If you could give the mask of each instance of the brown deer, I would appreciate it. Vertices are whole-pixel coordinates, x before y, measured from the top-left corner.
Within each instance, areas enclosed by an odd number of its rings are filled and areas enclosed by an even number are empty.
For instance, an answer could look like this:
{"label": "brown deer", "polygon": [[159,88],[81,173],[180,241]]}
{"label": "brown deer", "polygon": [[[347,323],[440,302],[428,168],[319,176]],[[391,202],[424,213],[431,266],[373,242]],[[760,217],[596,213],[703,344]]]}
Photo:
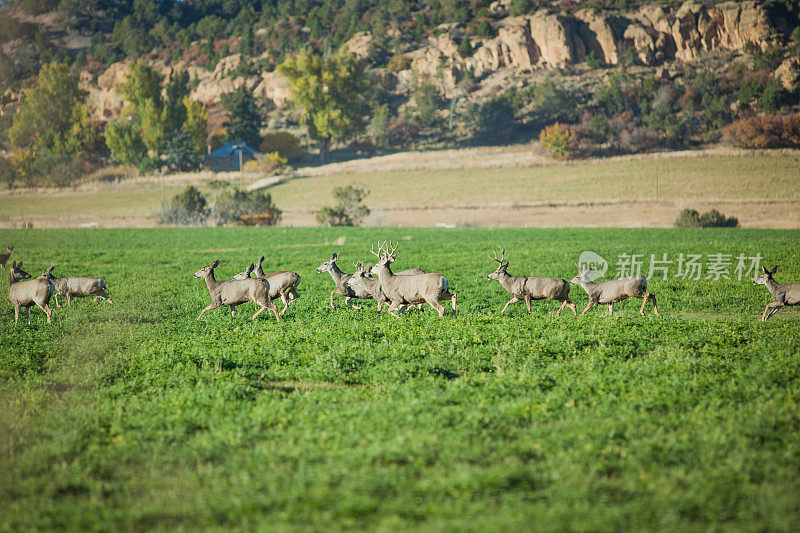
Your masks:
{"label": "brown deer", "polygon": [[426,302],[436,310],[440,317],[444,316],[445,307],[439,301],[451,299],[453,314],[455,316],[457,309],[456,295],[449,291],[449,283],[446,276],[436,273],[432,273],[398,276],[391,271],[391,263],[395,260],[397,245],[394,245],[390,251],[391,241],[388,245],[379,243],[378,252],[374,251],[374,245],[370,251],[379,258],[376,267],[381,290],[391,303],[388,312],[396,318],[400,318],[393,311],[403,304],[413,305]]}
{"label": "brown deer", "polygon": [[[30,280],[31,276],[22,269],[23,262],[16,263],[12,261],[12,266],[10,269],[10,280],[8,292],[10,301],[14,308],[15,316],[15,327],[18,321],[20,307],[25,307],[27,314],[27,320],[29,325],[31,324],[30,315],[30,307],[35,305],[44,311],[47,317],[47,322],[50,323],[52,312],[49,306],[49,301],[55,289],[48,280],[40,278]],[[21,281],[26,279],[30,281]]]}
{"label": "brown deer", "polygon": [[202,310],[197,320],[201,319],[205,312],[223,306],[230,306],[231,316],[235,316],[235,307],[250,301],[262,307],[252,316],[254,321],[266,308],[273,312],[277,321],[281,321],[276,307],[269,296],[269,284],[266,280],[250,278],[239,280],[216,281],[213,270],[220,264],[219,259],[195,272],[194,277],[205,279],[212,303]]}
{"label": "brown deer", "polygon": [[361,309],[363,308],[350,303],[350,298],[365,299],[370,299],[373,297],[366,288],[358,286],[352,287],[349,283],[353,276],[352,274],[347,274],[340,270],[336,263],[339,259],[339,251],[333,253],[330,259],[324,262],[316,269],[317,273],[329,272],[336,286],[335,290],[331,292],[330,301],[330,307],[335,308],[333,301],[334,295],[340,295],[345,296],[345,305],[349,306],[355,309]]}
{"label": "brown deer", "polygon": [[576,265],[578,273],[569,283],[578,284],[585,290],[589,297],[589,302],[581,314],[582,316],[598,303],[609,305],[609,315],[613,314],[613,304],[631,297],[644,298],[643,302],[639,312],[643,317],[645,307],[648,300],[652,300],[654,313],[659,316],[655,294],[647,291],[647,279],[640,275],[635,275],[606,281],[598,283],[591,281],[589,277],[591,270],[582,270]]}
{"label": "brown deer", "polygon": [[55,290],[54,298],[57,307],[61,307],[58,301],[58,295],[65,296],[67,300],[67,305],[71,308],[71,298],[76,297],[89,296],[94,295],[94,302],[101,298],[113,304],[113,302],[106,292],[106,284],[103,278],[95,277],[69,277],[57,278],[51,274],[56,265],[52,265],[39,277],[48,280],[54,286]]}
{"label": "brown deer", "polygon": [[762,315],[762,321],[766,321],[782,307],[800,305],[800,283],[788,284],[780,284],[775,281],[773,277],[779,267],[775,266],[770,271],[762,266],[764,273],[752,282],[757,285],[765,285],[775,301],[768,303]]}
{"label": "brown deer", "polygon": [[291,271],[283,270],[265,273],[261,267],[266,257],[262,256],[255,265],[255,274],[257,278],[268,280],[270,287],[270,297],[275,300],[279,295],[285,307],[281,311],[281,316],[285,313],[289,306],[299,298],[299,294],[297,290],[302,278],[298,273]]}
{"label": "brown deer", "polygon": [[6,264],[8,260],[11,256],[14,250],[13,246],[7,246],[7,250],[6,253],[4,253],[0,254],[0,267],[2,267],[2,269],[5,269]]}
{"label": "brown deer", "polygon": [[250,276],[253,271],[255,267],[254,263],[251,263],[245,270],[239,273],[232,277],[232,280],[242,280],[250,278]]}
{"label": "brown deer", "polygon": [[528,312],[531,313],[531,300],[552,299],[563,303],[556,313],[558,317],[566,305],[576,314],[576,306],[569,298],[570,285],[567,281],[560,278],[552,278],[528,276],[512,276],[507,271],[510,260],[505,262],[505,246],[502,246],[501,258],[497,257],[496,251],[492,249],[493,255],[488,257],[499,263],[498,268],[487,276],[488,281],[497,280],[505,290],[512,294],[513,298],[506,303],[501,312],[502,315],[509,305],[524,300],[527,306]]}

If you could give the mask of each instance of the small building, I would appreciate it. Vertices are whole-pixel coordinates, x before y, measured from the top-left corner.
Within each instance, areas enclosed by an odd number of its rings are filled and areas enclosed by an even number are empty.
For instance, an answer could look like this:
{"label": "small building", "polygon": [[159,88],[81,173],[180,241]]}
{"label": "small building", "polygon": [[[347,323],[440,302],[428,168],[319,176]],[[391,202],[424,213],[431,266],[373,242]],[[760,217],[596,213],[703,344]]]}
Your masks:
{"label": "small building", "polygon": [[248,146],[243,142],[226,142],[219,148],[209,153],[203,158],[204,168],[217,172],[226,171],[239,171],[246,162],[255,159],[262,154]]}

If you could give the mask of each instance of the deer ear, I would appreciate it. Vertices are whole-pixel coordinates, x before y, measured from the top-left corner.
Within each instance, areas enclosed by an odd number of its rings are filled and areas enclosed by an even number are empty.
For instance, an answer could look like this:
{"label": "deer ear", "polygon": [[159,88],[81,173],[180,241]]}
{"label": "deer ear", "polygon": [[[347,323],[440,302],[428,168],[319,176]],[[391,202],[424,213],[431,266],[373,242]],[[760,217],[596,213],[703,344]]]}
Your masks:
{"label": "deer ear", "polygon": [[337,251],[332,254],[331,259],[333,261],[338,261],[339,257],[339,252]]}
{"label": "deer ear", "polygon": [[506,261],[505,264],[502,265],[504,269],[508,267],[510,263],[510,259],[509,261]]}
{"label": "deer ear", "polygon": [[265,261],[265,256],[261,256],[261,257],[258,262],[261,263],[263,263],[264,259]]}
{"label": "deer ear", "polygon": [[12,260],[12,269],[16,269],[17,267],[16,261]]}
{"label": "deer ear", "polygon": [[211,265],[212,268],[215,268],[220,264],[221,260],[222,259],[216,259]]}
{"label": "deer ear", "polygon": [[775,274],[777,272],[778,268],[777,264],[776,266],[774,266],[772,270],[770,272],[771,274]]}

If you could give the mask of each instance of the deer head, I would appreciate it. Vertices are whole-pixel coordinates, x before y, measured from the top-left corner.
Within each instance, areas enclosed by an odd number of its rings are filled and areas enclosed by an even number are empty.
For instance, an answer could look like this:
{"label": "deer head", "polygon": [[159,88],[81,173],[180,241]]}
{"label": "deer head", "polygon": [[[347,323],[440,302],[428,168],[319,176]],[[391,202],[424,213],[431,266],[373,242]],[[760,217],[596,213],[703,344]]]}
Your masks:
{"label": "deer head", "polygon": [[491,259],[498,262],[499,264],[496,270],[488,275],[487,278],[489,280],[498,280],[501,274],[507,274],[506,270],[509,264],[509,260],[504,263],[505,257],[505,247],[503,245],[500,258],[498,258],[495,249],[492,250],[494,256],[487,256]]}
{"label": "deer head", "polygon": [[324,262],[316,269],[317,273],[322,273],[331,270],[335,264],[339,259],[339,251],[333,253],[330,259]]}
{"label": "deer head", "polygon": [[52,273],[55,267],[55,264],[53,264],[43,272],[40,278],[52,281],[55,277]]}
{"label": "deer head", "polygon": [[578,274],[569,282],[572,284],[579,284],[583,282],[587,282],[591,280],[589,276],[592,271],[591,269],[583,270],[576,264],[575,264]]}
{"label": "deer head", "polygon": [[253,271],[255,267],[255,263],[251,263],[245,270],[235,275],[232,279],[235,280],[241,280],[250,278],[250,276]]}
{"label": "deer head", "polygon": [[7,253],[9,253],[9,254],[13,252],[14,248],[13,246],[7,246]]}
{"label": "deer head", "polygon": [[766,284],[770,280],[774,281],[773,277],[779,267],[775,266],[770,270],[769,270],[762,266],[763,274],[753,281],[753,284],[759,285],[760,284]]}
{"label": "deer head", "polygon": [[12,283],[25,279],[30,279],[31,277],[29,273],[25,272],[22,268],[23,263],[21,260],[19,263],[15,262],[12,262],[12,266],[10,270],[10,279]]}
{"label": "deer head", "polygon": [[221,260],[219,259],[204,267],[197,271],[194,275],[195,278],[204,278],[212,274],[214,269],[218,266]]}

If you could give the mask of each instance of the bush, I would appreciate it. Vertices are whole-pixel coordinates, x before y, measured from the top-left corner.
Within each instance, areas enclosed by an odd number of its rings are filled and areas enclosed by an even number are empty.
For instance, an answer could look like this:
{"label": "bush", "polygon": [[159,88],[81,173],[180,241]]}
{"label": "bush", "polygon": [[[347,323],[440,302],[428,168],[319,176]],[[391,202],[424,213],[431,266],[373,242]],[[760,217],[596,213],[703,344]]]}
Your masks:
{"label": "bush", "polygon": [[204,222],[208,214],[207,206],[207,202],[198,189],[193,186],[188,186],[185,190],[173,197],[169,203],[162,206],[159,216],[160,223],[164,224],[187,225],[198,225]]}
{"label": "bush", "polygon": [[551,150],[558,158],[566,158],[571,154],[575,137],[573,130],[568,126],[558,123],[556,123],[543,129],[540,134],[539,140],[540,144],[543,148]]}
{"label": "bush", "polygon": [[404,54],[399,53],[392,56],[389,60],[387,64],[387,69],[393,72],[399,72],[408,69],[410,66],[412,61],[409,57]]}
{"label": "bush", "polygon": [[337,204],[333,207],[323,207],[317,214],[317,220],[321,225],[336,226],[353,226],[360,225],[361,222],[370,212],[369,208],[363,204],[364,198],[369,194],[369,190],[363,185],[355,183],[344,187],[336,187],[333,191],[333,196],[337,200]]}
{"label": "bush", "polygon": [[234,188],[225,190],[218,194],[211,211],[213,217],[217,225],[250,225],[273,226],[278,223],[283,212],[274,205],[270,194],[263,191],[247,191]]}
{"label": "bush", "polygon": [[700,215],[695,209],[683,209],[676,220],[675,226],[684,228],[693,227],[738,227],[739,223],[737,217],[727,217],[718,211],[714,209]]}
{"label": "bush", "polygon": [[768,115],[750,117],[738,120],[727,126],[725,131],[731,138],[733,143],[742,147],[754,149],[789,147],[800,147],[800,113],[789,116]]}
{"label": "bush", "polygon": [[301,140],[296,136],[288,132],[282,131],[276,131],[274,132],[269,132],[263,136],[263,140],[260,146],[260,151],[267,154],[277,152],[288,161],[294,160],[304,155],[305,152],[302,146]]}
{"label": "bush", "polygon": [[495,139],[504,139],[508,137],[513,133],[516,126],[516,120],[515,111],[511,103],[511,99],[506,94],[488,99],[478,106],[475,115],[476,124],[479,132],[485,135],[490,135]]}
{"label": "bush", "polygon": [[420,131],[420,127],[416,122],[409,120],[399,118],[395,118],[390,123],[387,132],[387,141],[390,146],[405,147],[413,145],[419,136]]}

